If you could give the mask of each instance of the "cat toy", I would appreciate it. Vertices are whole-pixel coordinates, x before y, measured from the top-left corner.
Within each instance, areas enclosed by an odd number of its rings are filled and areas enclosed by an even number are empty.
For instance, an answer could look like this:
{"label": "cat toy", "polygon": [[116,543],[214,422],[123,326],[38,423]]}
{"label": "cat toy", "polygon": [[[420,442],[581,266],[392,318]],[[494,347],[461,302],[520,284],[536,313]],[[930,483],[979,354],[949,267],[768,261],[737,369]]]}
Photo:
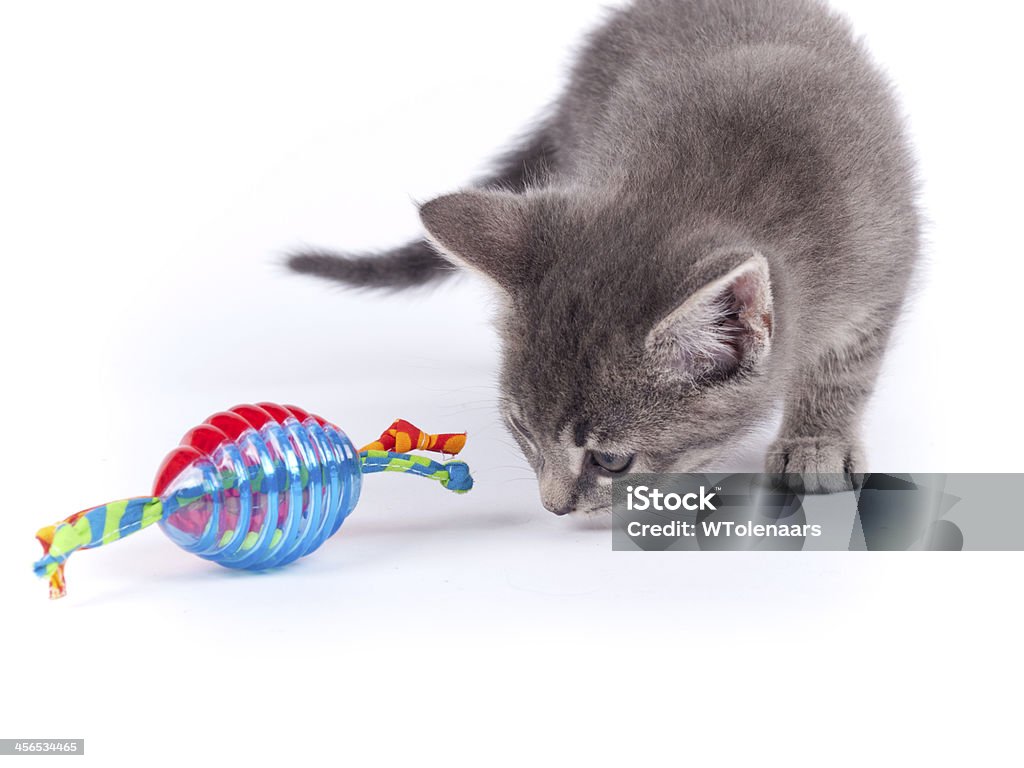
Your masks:
{"label": "cat toy", "polygon": [[36,533],[45,555],[34,564],[35,574],[49,578],[51,599],[66,595],[64,568],[68,557],[76,551],[109,544],[156,523],[180,548],[228,568],[263,570],[283,565],[310,554],[336,532],[359,501],[363,475],[380,472],[401,472],[433,479],[452,492],[465,493],[474,485],[467,465],[461,461],[438,462],[408,451],[423,450],[454,456],[465,446],[466,434],[428,434],[399,418],[377,440],[357,451],[342,429],[296,406],[262,403],[234,407],[215,414],[185,434],[179,445],[167,455],[157,473],[152,496],[130,498],[86,509]]}

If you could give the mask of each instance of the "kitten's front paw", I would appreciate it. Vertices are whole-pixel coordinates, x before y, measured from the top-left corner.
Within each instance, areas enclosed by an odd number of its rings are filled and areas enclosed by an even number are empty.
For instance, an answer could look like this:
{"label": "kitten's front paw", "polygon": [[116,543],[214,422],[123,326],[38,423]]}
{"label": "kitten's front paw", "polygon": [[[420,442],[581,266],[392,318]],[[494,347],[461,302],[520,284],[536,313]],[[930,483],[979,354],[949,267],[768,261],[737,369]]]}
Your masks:
{"label": "kitten's front paw", "polygon": [[861,469],[863,465],[861,446],[858,441],[838,435],[824,435],[816,437],[791,437],[779,436],[769,449],[766,460],[766,472],[780,485],[799,492],[814,494],[821,493],[832,493],[850,490],[862,480]]}

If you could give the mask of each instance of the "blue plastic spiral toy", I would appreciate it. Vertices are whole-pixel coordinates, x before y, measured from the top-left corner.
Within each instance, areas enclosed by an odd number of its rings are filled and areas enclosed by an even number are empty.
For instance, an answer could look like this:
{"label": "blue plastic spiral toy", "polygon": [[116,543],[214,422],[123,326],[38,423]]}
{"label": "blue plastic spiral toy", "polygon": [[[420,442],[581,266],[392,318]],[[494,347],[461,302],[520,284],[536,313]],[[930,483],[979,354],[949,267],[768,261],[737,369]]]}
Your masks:
{"label": "blue plastic spiral toy", "polygon": [[261,403],[237,406],[216,414],[188,432],[160,466],[152,496],[137,497],[89,508],[37,533],[45,555],[34,564],[36,574],[50,578],[51,598],[66,594],[63,570],[67,558],[75,551],[109,544],[156,522],[173,541],[187,551],[229,568],[263,570],[284,565],[315,551],[337,531],[359,501],[363,474],[386,471],[416,474],[437,480],[447,489],[462,493],[473,487],[467,464],[454,460],[444,464],[406,452],[414,447],[454,455],[465,445],[465,434],[428,434],[399,419],[373,443],[358,451],[342,430],[321,418],[294,406]]}

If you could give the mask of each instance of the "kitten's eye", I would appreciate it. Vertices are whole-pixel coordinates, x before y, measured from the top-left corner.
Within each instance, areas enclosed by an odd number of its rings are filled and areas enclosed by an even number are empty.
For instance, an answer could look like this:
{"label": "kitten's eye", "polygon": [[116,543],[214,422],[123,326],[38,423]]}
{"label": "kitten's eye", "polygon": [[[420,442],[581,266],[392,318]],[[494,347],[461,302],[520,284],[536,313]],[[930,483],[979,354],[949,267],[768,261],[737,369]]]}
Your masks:
{"label": "kitten's eye", "polygon": [[591,451],[587,453],[591,464],[610,474],[620,474],[626,472],[632,465],[635,458],[635,454],[626,455],[620,456],[601,452]]}

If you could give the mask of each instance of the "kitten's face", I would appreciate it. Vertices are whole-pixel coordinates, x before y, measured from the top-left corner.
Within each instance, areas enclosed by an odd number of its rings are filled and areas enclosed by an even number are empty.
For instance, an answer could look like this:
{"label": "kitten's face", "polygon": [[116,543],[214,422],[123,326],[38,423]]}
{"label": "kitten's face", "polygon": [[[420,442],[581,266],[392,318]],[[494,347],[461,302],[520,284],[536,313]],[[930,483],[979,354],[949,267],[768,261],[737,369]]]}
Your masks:
{"label": "kitten's face", "polygon": [[[506,307],[498,326],[504,342],[501,381],[503,418],[537,475],[544,507],[557,514],[598,512],[611,508],[611,479],[627,472],[697,471],[709,465],[767,415],[771,403],[762,373],[772,327],[770,285],[765,261],[749,251],[723,250],[674,232],[660,232],[634,220],[627,227],[614,212],[548,201],[519,210],[521,196],[468,193],[429,203],[421,212],[430,233],[452,259],[483,271],[503,289]],[[443,201],[455,208],[427,210]]]}
{"label": "kitten's face", "polygon": [[[681,391],[670,381],[657,381],[658,372],[633,369],[629,362],[615,366],[616,372],[597,373],[588,365],[567,364],[564,370],[579,382],[573,390],[554,390],[525,373],[551,361],[529,345],[506,344],[501,409],[506,423],[538,477],[540,496],[545,508],[556,514],[605,512],[611,505],[611,480],[628,472],[700,471],[712,464],[759,419],[748,400],[732,397],[725,389]],[[737,420],[737,405],[746,416]]]}
{"label": "kitten's face", "polygon": [[502,413],[506,423],[538,477],[541,500],[547,509],[557,514],[598,512],[611,508],[611,479],[627,472],[692,472],[710,468],[769,414],[771,402],[759,371],[745,371],[723,376],[686,377],[647,347],[646,339],[660,317],[653,316],[648,323],[608,311],[615,303],[611,296],[592,295],[589,301],[570,290],[564,297],[565,307],[574,306],[571,322],[551,305],[551,295],[510,309],[503,323]]}

